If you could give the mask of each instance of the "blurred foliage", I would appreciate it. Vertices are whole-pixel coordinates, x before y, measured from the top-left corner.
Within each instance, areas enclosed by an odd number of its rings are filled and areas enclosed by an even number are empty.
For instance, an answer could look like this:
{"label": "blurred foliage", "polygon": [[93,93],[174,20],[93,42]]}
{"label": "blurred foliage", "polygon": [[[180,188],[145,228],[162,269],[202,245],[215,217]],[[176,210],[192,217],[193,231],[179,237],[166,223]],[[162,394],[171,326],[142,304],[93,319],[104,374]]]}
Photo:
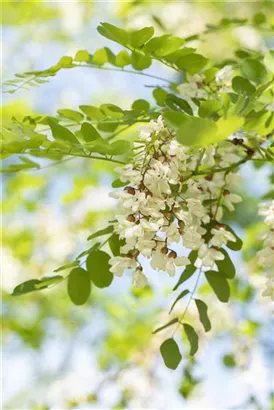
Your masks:
{"label": "blurred foliage", "polygon": [[[11,360],[19,354],[28,358],[28,366],[34,370],[34,375],[21,386],[14,385],[14,390],[8,393],[4,403],[5,408],[28,408],[44,410],[54,408],[111,408],[119,409],[133,407],[146,408],[153,403],[154,393],[163,389],[163,378],[168,377],[157,351],[166,335],[152,336],[151,329],[166,320],[166,288],[160,288],[156,279],[151,287],[130,293],[117,282],[113,292],[96,291],[85,306],[79,308],[69,303],[65,283],[53,289],[25,295],[21,299],[10,296],[12,288],[20,281],[47,275],[59,264],[72,260],[86,243],[87,235],[105,225],[112,215],[111,203],[102,204],[102,194],[97,187],[104,185],[108,192],[114,166],[105,162],[90,162],[86,158],[73,160],[45,168],[52,164],[45,159],[41,170],[10,174],[3,176],[3,224],[2,241],[4,270],[2,284],[2,321],[4,360],[4,371],[9,377],[9,389],[13,381],[8,370]],[[160,35],[167,30],[176,35],[190,36],[207,30],[206,24],[231,16],[238,18],[249,17],[264,11],[269,24],[274,24],[273,3],[268,1],[248,2],[192,2],[145,2],[139,1],[117,2],[113,5],[88,2],[73,5],[81,17],[75,31],[69,29],[71,20],[66,20],[64,8],[70,5],[46,2],[10,1],[2,3],[2,22],[4,29],[4,55],[8,61],[16,48],[10,47],[7,33],[13,33],[21,49],[21,42],[33,40],[33,25],[41,31],[36,33],[41,48],[41,40],[51,45],[57,40],[73,46],[89,28],[94,17],[124,24],[128,27],[137,28],[147,23],[155,26]],[[240,192],[244,199],[230,220],[245,238],[242,260],[237,260],[238,276],[232,283],[232,316],[225,307],[218,305],[207,284],[202,285],[200,292],[211,307],[213,330],[209,336],[202,334],[201,348],[203,352],[206,337],[213,343],[209,355],[216,356],[215,343],[221,340],[227,346],[219,364],[230,378],[238,372],[247,372],[253,356],[258,349],[267,364],[273,356],[270,329],[270,315],[267,303],[260,297],[261,287],[259,269],[253,259],[260,246],[258,237],[263,228],[257,217],[257,199],[247,192],[255,180],[249,180],[247,185],[241,185]],[[200,389],[208,375],[206,370],[210,363],[200,355],[197,360],[184,360],[171,395],[180,396],[182,405],[202,395]],[[229,27],[217,33],[212,32],[191,43],[205,54],[230,58],[235,45],[246,52],[249,48],[243,40],[243,32]],[[24,92],[22,97],[10,96],[2,108],[2,122],[7,128],[11,123],[11,116],[20,119],[38,111],[36,106],[29,106],[29,94]],[[256,398],[251,385],[249,396],[237,408],[273,408],[273,396]],[[85,371],[87,362],[95,371],[88,375],[88,382],[84,393],[71,391],[72,384],[68,377],[77,376],[72,380],[76,387],[79,376],[77,362]],[[270,34],[253,28],[246,33],[254,39],[254,48],[272,42]],[[36,59],[21,50],[27,66],[32,66]],[[118,396],[107,401],[105,396],[114,384]],[[13,59],[8,67],[9,75],[21,66]],[[273,181],[266,183],[265,195],[273,190]],[[69,387],[63,391],[59,381],[63,378]],[[56,345],[51,353],[45,349],[53,341]],[[26,366],[19,363],[16,372],[24,372]],[[186,354],[189,348],[185,336],[182,336]],[[259,167],[257,184],[263,183]],[[196,312],[189,311],[189,317],[195,321]],[[137,370],[132,379],[129,372],[133,369]],[[131,138],[134,131],[129,130],[127,134]],[[169,407],[169,396],[164,406]],[[80,373],[84,385],[85,375]],[[50,392],[56,388],[59,394]]]}

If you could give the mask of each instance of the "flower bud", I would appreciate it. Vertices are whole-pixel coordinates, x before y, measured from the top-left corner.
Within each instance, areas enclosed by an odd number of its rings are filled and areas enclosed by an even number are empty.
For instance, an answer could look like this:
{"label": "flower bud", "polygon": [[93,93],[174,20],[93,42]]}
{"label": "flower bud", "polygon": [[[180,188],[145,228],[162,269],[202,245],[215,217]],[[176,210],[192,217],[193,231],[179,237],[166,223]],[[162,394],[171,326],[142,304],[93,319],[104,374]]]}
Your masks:
{"label": "flower bud", "polygon": [[134,188],[130,186],[127,187],[126,188],[125,186],[124,191],[131,195],[135,195],[136,191],[135,188]]}
{"label": "flower bud", "polygon": [[136,220],[135,216],[133,215],[129,215],[127,218],[128,221],[134,223]]}
{"label": "flower bud", "polygon": [[211,175],[207,175],[204,179],[206,179],[208,181],[212,181],[213,177],[212,173]]}
{"label": "flower bud", "polygon": [[[135,258],[137,258],[140,253],[140,251],[136,249],[135,248],[132,252],[132,256]],[[143,268],[139,267],[140,270],[143,270],[141,269]]]}
{"label": "flower bud", "polygon": [[161,250],[161,253],[165,255],[168,253],[168,248],[167,247],[163,247]]}
{"label": "flower bud", "polygon": [[175,259],[177,257],[177,253],[174,251],[170,251],[169,255],[168,253],[168,258]]}

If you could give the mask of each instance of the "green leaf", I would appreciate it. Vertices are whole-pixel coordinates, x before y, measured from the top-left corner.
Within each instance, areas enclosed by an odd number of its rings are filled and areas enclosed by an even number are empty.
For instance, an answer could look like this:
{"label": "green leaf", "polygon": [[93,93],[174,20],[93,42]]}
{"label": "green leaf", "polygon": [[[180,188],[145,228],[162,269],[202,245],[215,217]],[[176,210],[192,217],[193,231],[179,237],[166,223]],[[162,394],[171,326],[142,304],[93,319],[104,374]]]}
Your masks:
{"label": "green leaf", "polygon": [[211,330],[211,325],[207,312],[208,308],[206,304],[201,300],[199,299],[195,299],[195,302],[198,310],[199,316],[199,318],[204,328],[205,332],[207,332]]}
{"label": "green leaf", "polygon": [[181,38],[177,37],[169,36],[170,37],[166,38],[158,48],[154,50],[154,54],[158,57],[163,57],[172,53],[177,50],[184,44],[185,40]]}
{"label": "green leaf", "polygon": [[88,51],[84,50],[79,50],[76,54],[74,58],[74,61],[81,62],[88,62],[90,57]]}
{"label": "green leaf", "polygon": [[184,323],[183,325],[185,333],[190,344],[190,355],[193,356],[197,351],[199,346],[198,343],[198,336],[196,332],[193,327],[188,324]]}
{"label": "green leaf", "polygon": [[225,258],[223,260],[217,261],[216,260],[216,265],[217,265],[219,273],[224,275],[225,277],[229,279],[233,279],[235,277],[236,273],[234,265],[229,256],[227,252],[223,249],[219,249],[219,251],[223,254]]}
{"label": "green leaf", "polygon": [[78,260],[76,260],[72,262],[67,264],[63,265],[60,267],[54,270],[54,272],[57,272],[71,268],[79,265],[80,261]]}
{"label": "green leaf", "polygon": [[92,58],[92,63],[94,64],[103,65],[108,62],[108,56],[106,48],[100,48],[102,49],[97,49],[94,54]]}
{"label": "green leaf", "polygon": [[91,282],[89,274],[87,271],[79,267],[77,267],[71,271],[68,277],[67,288],[68,294],[72,302],[76,305],[81,305],[85,304],[88,299],[90,295],[91,289]]}
{"label": "green leaf", "polygon": [[95,250],[90,253],[86,261],[86,266],[89,273],[92,281],[96,287],[101,288],[108,287],[111,283],[113,279],[113,275],[110,271],[109,260],[110,258],[108,254],[104,252],[99,250]]}
{"label": "green leaf", "polygon": [[227,279],[218,272],[214,271],[208,271],[204,273],[209,284],[220,301],[225,303],[228,302],[230,295],[230,290],[229,285]]}
{"label": "green leaf", "polygon": [[155,329],[152,333],[155,334],[168,327],[174,325],[172,324],[178,323],[178,318],[175,318],[173,319],[164,325]]}
{"label": "green leaf", "polygon": [[147,42],[144,47],[143,50],[146,54],[151,54],[155,52],[155,50],[156,50],[162,47],[170,36],[169,34],[166,34],[161,36],[152,38],[152,39]]}
{"label": "green leaf", "polygon": [[116,118],[122,118],[124,115],[124,113],[122,109],[116,105],[112,104],[102,104],[101,106],[100,104],[100,109],[106,116]]}
{"label": "green leaf", "polygon": [[150,107],[150,105],[146,100],[142,99],[137,99],[139,100],[134,101],[132,105],[132,109],[135,110],[142,112],[146,112],[149,111]]}
{"label": "green leaf", "polygon": [[236,365],[236,363],[234,355],[230,354],[228,354],[223,356],[223,363],[226,367],[230,368],[234,368]]}
{"label": "green leaf", "polygon": [[51,129],[53,137],[58,140],[70,141],[68,142],[79,144],[78,140],[76,138],[72,132],[66,128],[57,123],[53,120],[49,118],[48,119],[48,123]]}
{"label": "green leaf", "polygon": [[266,77],[267,73],[265,68],[263,64],[261,64],[258,60],[247,58],[249,59],[245,59],[241,65],[241,68],[243,75],[247,77],[250,81],[254,81],[255,83],[259,84],[263,83]]}
{"label": "green leaf", "polygon": [[110,249],[111,249],[113,255],[115,256],[119,256],[120,254],[120,248],[121,242],[118,234],[114,233],[109,239],[108,241]]}
{"label": "green leaf", "polygon": [[154,32],[154,28],[152,27],[145,27],[141,29],[134,31],[130,34],[130,45],[134,48],[138,48],[142,46],[153,36]]}
{"label": "green leaf", "polygon": [[169,112],[165,112],[163,116],[169,126],[176,128],[178,128],[183,124],[187,122],[189,118],[194,118],[189,116],[181,112],[175,111],[167,111]]}
{"label": "green leaf", "polygon": [[212,100],[202,101],[199,107],[198,113],[200,117],[204,118],[208,118],[212,116],[214,114],[218,112],[222,108],[222,104],[219,100],[215,100],[211,99]]}
{"label": "green leaf", "polygon": [[111,24],[107,23],[101,23],[97,28],[98,32],[103,36],[115,42],[125,46],[129,43],[129,33],[128,33],[124,30],[117,27]]}
{"label": "green leaf", "polygon": [[153,90],[153,96],[156,101],[158,105],[165,105],[165,100],[168,94],[168,92],[163,89],[159,87],[158,87]]}
{"label": "green leaf", "polygon": [[129,141],[123,140],[117,140],[110,145],[111,151],[110,153],[113,155],[122,155],[128,152],[130,148],[130,144]]}
{"label": "green leaf", "polygon": [[102,139],[101,135],[98,132],[90,123],[84,122],[81,126],[81,133],[83,137],[86,142],[91,142],[97,139]]}
{"label": "green leaf", "polygon": [[55,276],[49,277],[45,277],[39,280],[37,279],[33,279],[26,281],[15,287],[13,291],[12,296],[18,296],[35,291],[41,290],[46,288],[51,285],[54,284],[61,282],[63,280],[63,276],[57,275]]}
{"label": "green leaf", "polygon": [[201,147],[206,146],[213,143],[217,143],[219,141],[217,137],[217,133],[218,129],[216,124],[208,119],[188,116],[185,115],[183,122],[180,126],[177,132],[177,138],[180,143],[184,145],[191,146],[197,146]]}
{"label": "green leaf", "polygon": [[169,311],[169,315],[171,313],[178,301],[188,294],[189,292],[190,291],[186,289],[182,291],[175,300],[172,305]]}
{"label": "green leaf", "polygon": [[216,122],[217,128],[217,133],[215,137],[216,138],[213,138],[211,142],[214,143],[220,142],[220,141],[224,140],[231,135],[242,128],[244,124],[244,118],[243,118],[236,116],[231,116],[227,118],[222,117]]}
{"label": "green leaf", "polygon": [[176,66],[177,64],[178,68],[186,70],[189,74],[193,75],[199,72],[205,67],[208,62],[208,59],[199,54],[193,53],[180,57],[176,62]]}
{"label": "green leaf", "polygon": [[74,110],[68,109],[60,109],[56,111],[59,112],[57,113],[64,117],[74,121],[77,122],[81,122],[83,120],[84,116],[83,114]]}
{"label": "green leaf", "polygon": [[166,340],[161,344],[160,349],[161,354],[165,364],[168,368],[175,370],[178,366],[181,361],[182,357],[177,344],[174,339],[171,338]]}
{"label": "green leaf", "polygon": [[232,87],[233,89],[236,93],[248,96],[252,95],[256,90],[256,88],[251,84],[249,80],[240,76],[237,76],[232,79]]}
{"label": "green leaf", "polygon": [[126,50],[121,50],[117,55],[115,61],[115,65],[119,67],[123,67],[128,65],[131,64],[131,58],[129,54]]}
{"label": "green leaf", "polygon": [[198,255],[198,252],[196,251],[191,251],[191,252],[188,257],[191,263],[192,264],[187,265],[180,277],[179,280],[173,289],[173,291],[177,290],[178,287],[192,276],[195,272],[197,268],[194,265]]}
{"label": "green leaf", "polygon": [[85,114],[89,117],[96,120],[100,120],[105,117],[105,114],[98,108],[94,106],[84,105],[79,106],[79,107],[84,113]]}
{"label": "green leaf", "polygon": [[180,109],[190,115],[193,115],[193,112],[191,106],[184,100],[178,97],[173,94],[168,94],[165,99],[165,102],[168,107],[172,110],[175,110]]}
{"label": "green leaf", "polygon": [[87,240],[91,240],[98,237],[108,234],[113,232],[114,227],[113,225],[109,225],[109,226],[94,233],[90,235],[87,239]]}
{"label": "green leaf", "polygon": [[123,182],[119,179],[115,179],[112,183],[112,187],[114,188],[118,188],[123,187],[127,185],[128,185],[129,181],[125,182]]}
{"label": "green leaf", "polygon": [[259,25],[266,22],[266,17],[264,13],[260,12],[258,13],[256,13],[253,17],[253,23],[257,25]]}
{"label": "green leaf", "polygon": [[119,125],[120,124],[116,122],[118,121],[113,121],[105,120],[107,121],[102,121],[98,122],[97,127],[99,130],[105,132],[110,133],[114,132]]}
{"label": "green leaf", "polygon": [[264,63],[268,70],[272,73],[274,73],[274,50],[269,50],[266,54],[264,58]]}
{"label": "green leaf", "polygon": [[151,58],[148,56],[143,55],[141,52],[137,51],[133,51],[132,53],[131,60],[133,68],[137,70],[143,70],[149,67],[151,67],[150,66],[152,62]]}

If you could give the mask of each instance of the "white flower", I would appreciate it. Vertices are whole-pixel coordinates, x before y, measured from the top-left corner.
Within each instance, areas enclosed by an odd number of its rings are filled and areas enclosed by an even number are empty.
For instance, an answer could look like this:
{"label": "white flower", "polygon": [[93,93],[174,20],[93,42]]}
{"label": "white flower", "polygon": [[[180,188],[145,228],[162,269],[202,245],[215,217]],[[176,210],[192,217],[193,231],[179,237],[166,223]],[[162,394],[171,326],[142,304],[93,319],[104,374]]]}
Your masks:
{"label": "white flower", "polygon": [[242,199],[239,195],[235,194],[227,193],[229,194],[224,194],[223,203],[223,204],[229,211],[233,211],[235,209],[233,205],[234,203],[238,203],[242,201]]}
{"label": "white flower", "polygon": [[132,285],[133,287],[142,288],[146,286],[148,282],[147,277],[138,269],[134,271],[132,275]]}
{"label": "white flower", "polygon": [[110,259],[109,262],[112,266],[110,269],[111,272],[117,276],[122,276],[122,275],[126,269],[133,268],[137,267],[137,263],[135,259],[127,258],[129,257],[123,257],[117,256]]}
{"label": "white flower", "polygon": [[215,249],[211,247],[209,249],[205,243],[204,245],[202,245],[198,252],[198,257],[201,259],[203,266],[213,268],[215,264],[215,261],[224,259],[224,255],[222,253]]}
{"label": "white flower", "polygon": [[226,66],[225,66],[220,70],[216,73],[215,78],[217,83],[222,83],[232,79],[233,74],[233,70],[232,66],[228,65]]}
{"label": "white flower", "polygon": [[[200,230],[200,229],[194,226],[189,226],[191,227],[185,227],[185,230],[183,234],[183,241],[184,247],[194,250],[196,250],[200,248],[203,244],[204,243],[204,239],[202,237],[202,233],[198,231]],[[204,229],[204,233],[206,232]]]}
{"label": "white flower", "polygon": [[194,82],[189,82],[191,83],[186,83],[180,84],[177,88],[182,97],[187,100],[192,98],[205,99],[209,96],[208,95],[206,91],[198,86],[198,84]]}
{"label": "white flower", "polygon": [[274,282],[273,278],[269,279],[268,279],[265,285],[266,287],[264,291],[262,293],[263,296],[266,297],[271,297],[272,300],[274,300]]}
{"label": "white flower", "polygon": [[142,176],[139,170],[134,169],[132,164],[130,164],[124,165],[126,166],[116,168],[115,171],[119,173],[120,175],[120,179],[122,182],[126,182],[131,181],[133,185],[137,185],[141,182]]}
{"label": "white flower", "polygon": [[168,244],[174,243],[174,242],[178,243],[180,241],[181,237],[180,233],[179,233],[177,225],[173,224],[172,224],[168,227],[163,229],[163,230],[166,234]]}
{"label": "white flower", "polygon": [[229,231],[228,231],[222,227],[218,228],[213,228],[211,231],[211,232],[213,236],[211,240],[211,242],[212,246],[219,247],[219,248],[227,244],[228,241],[236,242],[236,239],[234,235]]}

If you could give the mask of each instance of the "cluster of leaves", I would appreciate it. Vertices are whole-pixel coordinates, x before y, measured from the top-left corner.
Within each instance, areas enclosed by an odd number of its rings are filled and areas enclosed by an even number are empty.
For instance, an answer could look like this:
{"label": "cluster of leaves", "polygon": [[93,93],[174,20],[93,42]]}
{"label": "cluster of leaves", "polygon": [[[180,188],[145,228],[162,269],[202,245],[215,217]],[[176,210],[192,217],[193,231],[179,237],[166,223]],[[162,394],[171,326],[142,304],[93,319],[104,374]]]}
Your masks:
{"label": "cluster of leaves", "polygon": [[[184,145],[203,148],[224,140],[233,133],[240,131],[249,139],[249,150],[246,157],[236,165],[246,162],[258,148],[258,135],[264,143],[272,135],[274,123],[274,114],[266,109],[272,99],[274,52],[270,50],[264,57],[259,53],[238,51],[235,61],[229,62],[238,73],[232,80],[232,92],[218,94],[214,80],[216,74],[225,63],[216,66],[193,48],[185,47],[185,39],[166,34],[155,38],[153,27],[146,27],[139,30],[130,32],[104,22],[97,28],[100,34],[125,48],[116,55],[108,48],[99,49],[92,55],[84,50],[78,51],[74,58],[65,56],[55,65],[47,70],[17,74],[15,79],[7,83],[14,88],[11,93],[27,85],[43,84],[49,77],[54,76],[62,69],[69,69],[81,66],[135,72],[155,78],[160,78],[143,72],[152,65],[153,60],[172,68],[182,76],[199,74],[203,74],[206,87],[211,91],[212,97],[208,100],[194,99],[198,113],[194,113],[191,104],[177,95],[177,83],[165,79],[161,79],[168,83],[168,91],[163,87],[155,87],[153,95],[158,107],[152,109],[146,100],[136,100],[129,111],[112,104],[104,104],[99,107],[88,105],[80,105],[80,111],[61,109],[56,117],[44,116],[27,116],[21,122],[14,119],[10,127],[2,130],[3,144],[2,157],[7,158],[19,154],[20,163],[10,164],[2,171],[11,172],[34,168],[39,168],[39,164],[28,156],[59,160],[71,156],[105,160],[117,163],[124,163],[122,159],[130,161],[130,143],[124,139],[110,140],[117,136],[126,128],[138,122],[146,122],[162,113],[169,127],[176,132],[176,138]],[[66,278],[59,275],[25,282],[15,288],[13,294],[18,295],[47,288],[67,279],[67,288],[69,296],[74,304],[81,305],[87,301],[93,285],[99,288],[105,288],[111,284],[113,277],[109,270],[109,255],[101,249],[107,242],[114,256],[120,255],[120,242],[118,236],[113,233],[113,224],[91,235],[89,240],[110,234],[105,242],[97,243],[82,253],[72,262],[56,269],[56,273],[66,269],[72,269]],[[204,276],[220,302],[228,302],[230,294],[229,281],[235,277],[235,269],[226,249],[221,249],[225,259],[217,263],[218,271],[207,271]],[[182,357],[177,344],[172,337],[163,342],[160,349],[166,366],[172,369],[177,368]],[[156,333],[174,324],[182,324],[185,334],[191,345],[190,355],[194,355],[198,349],[198,335],[192,326],[184,321],[185,312],[181,318],[177,317],[154,331]],[[201,299],[194,299],[200,320],[206,332],[210,330],[211,326],[207,313],[207,306]],[[174,290],[195,274],[196,268],[194,264],[197,258],[197,252],[193,251],[189,257],[192,263],[184,270]],[[261,149],[262,161],[273,161],[274,157],[274,142]],[[192,301],[195,289],[191,292],[186,288],[180,293],[171,307],[170,314],[179,300],[189,294]],[[233,250],[240,250],[243,242],[234,234],[238,240],[234,243],[228,243],[228,247]],[[214,173],[214,169],[199,168],[195,175],[203,174]],[[222,25],[243,23],[224,20]],[[124,185],[117,179],[112,186],[117,187]],[[209,241],[212,224],[208,228]],[[124,69],[131,64],[133,70]],[[42,124],[49,127],[41,131]],[[86,262],[86,270],[81,267]],[[87,255],[86,261],[81,260]],[[209,30],[217,29],[212,26]],[[116,159],[112,156],[123,157]]]}

